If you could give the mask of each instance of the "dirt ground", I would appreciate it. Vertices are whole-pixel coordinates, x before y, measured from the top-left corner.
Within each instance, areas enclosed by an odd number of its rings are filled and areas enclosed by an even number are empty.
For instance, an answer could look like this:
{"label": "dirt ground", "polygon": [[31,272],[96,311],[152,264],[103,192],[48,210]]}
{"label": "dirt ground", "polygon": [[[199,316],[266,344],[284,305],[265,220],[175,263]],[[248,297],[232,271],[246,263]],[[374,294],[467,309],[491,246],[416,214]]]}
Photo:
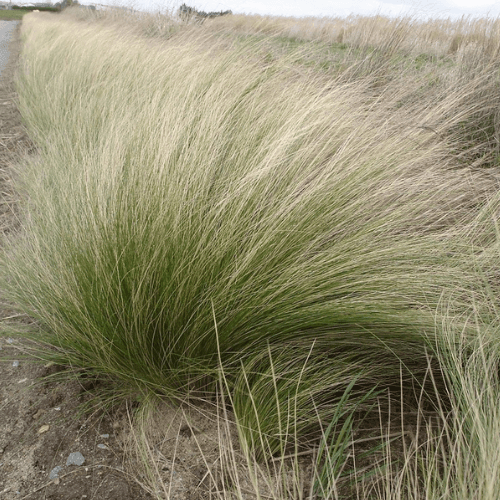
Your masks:
{"label": "dirt ground", "polygon": [[[134,474],[134,462],[129,452],[132,436],[130,432],[130,413],[125,402],[111,410],[82,414],[76,410],[91,397],[86,385],[74,380],[65,382],[49,380],[40,383],[41,377],[55,373],[62,368],[41,364],[23,356],[28,341],[9,338],[4,327],[17,316],[2,299],[0,289],[0,500],[75,500],[79,499],[110,500],[145,500],[152,497],[140,483],[140,474]],[[215,421],[198,413],[189,417],[175,408],[164,408],[156,428],[156,441],[153,445],[155,471],[166,486],[160,498],[189,499],[209,498],[210,494],[207,487],[208,469],[216,468],[219,455],[217,448],[218,433]],[[10,60],[0,79],[0,245],[5,235],[16,230],[16,196],[12,184],[12,164],[22,165],[22,155],[36,154],[36,149],[29,139],[16,106],[16,97],[13,79],[20,53],[19,22],[10,46]]]}

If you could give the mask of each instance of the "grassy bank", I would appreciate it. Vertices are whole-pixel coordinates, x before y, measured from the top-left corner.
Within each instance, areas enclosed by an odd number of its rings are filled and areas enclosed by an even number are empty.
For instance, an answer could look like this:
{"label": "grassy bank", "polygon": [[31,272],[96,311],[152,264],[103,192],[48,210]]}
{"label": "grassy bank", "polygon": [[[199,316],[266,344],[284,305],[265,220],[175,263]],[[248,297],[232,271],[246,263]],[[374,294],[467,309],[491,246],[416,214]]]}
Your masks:
{"label": "grassy bank", "polygon": [[[307,479],[309,497],[336,498],[359,488],[364,497],[395,498],[463,498],[464,488],[475,488],[486,499],[499,465],[488,446],[498,426],[495,411],[485,409],[497,399],[497,231],[497,64],[491,53],[494,42],[465,44],[454,52],[444,43],[433,52],[405,44],[428,30],[412,20],[372,20],[372,39],[329,41],[327,35],[293,39],[283,30],[269,33],[250,19],[238,27],[236,17],[191,26],[166,17],[149,18],[70,11],[59,16],[38,13],[23,20],[24,46],[18,84],[21,112],[41,153],[20,168],[22,230],[9,239],[2,256],[2,288],[17,307],[37,322],[32,337],[48,348],[43,357],[105,377],[145,404],[157,397],[194,403],[198,397],[218,404],[222,416],[232,415],[248,470],[259,468],[251,483],[259,495],[263,477],[282,473],[282,481],[269,481],[265,494],[278,498],[299,498],[299,456],[313,457]],[[391,453],[394,432],[389,429],[395,406],[403,450]],[[421,430],[407,446],[405,419]],[[348,32],[352,38],[370,22],[363,19]],[[238,471],[238,459],[229,454],[225,464]],[[378,446],[369,431],[376,419]],[[142,439],[142,456],[149,456],[147,439]],[[465,464],[465,454],[477,458]]]}
{"label": "grassy bank", "polygon": [[[25,8],[1,9],[0,12],[0,20],[22,20],[25,15],[32,12],[37,9],[33,8]],[[42,7],[41,10],[44,11],[49,11],[58,12],[56,8]]]}
{"label": "grassy bank", "polygon": [[32,11],[30,10],[22,10],[18,9],[20,10],[0,10],[0,20],[22,20],[25,14],[29,13]]}

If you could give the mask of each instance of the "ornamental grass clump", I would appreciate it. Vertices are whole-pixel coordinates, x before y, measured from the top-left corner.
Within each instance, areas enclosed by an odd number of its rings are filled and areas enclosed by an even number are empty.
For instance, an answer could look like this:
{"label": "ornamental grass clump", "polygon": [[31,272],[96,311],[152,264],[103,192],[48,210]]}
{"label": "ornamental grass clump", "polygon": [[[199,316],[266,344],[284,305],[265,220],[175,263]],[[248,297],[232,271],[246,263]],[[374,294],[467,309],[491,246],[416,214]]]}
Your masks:
{"label": "ornamental grass clump", "polygon": [[[20,173],[20,190],[24,195],[21,231],[10,239],[2,255],[2,286],[8,298],[37,322],[33,338],[49,348],[43,356],[119,380],[140,391],[153,391],[175,398],[215,391],[221,369],[234,396],[234,409],[253,447],[258,426],[265,422],[266,444],[261,454],[281,452],[283,434],[270,432],[288,425],[280,405],[292,396],[291,415],[298,416],[288,434],[310,433],[314,420],[327,426],[336,413],[331,401],[339,401],[354,377],[359,383],[351,393],[362,398],[376,387],[386,387],[403,380],[418,386],[428,368],[428,337],[435,333],[435,309],[446,287],[469,287],[475,279],[465,270],[456,223],[470,220],[477,201],[470,189],[471,172],[450,169],[447,144],[421,123],[454,123],[449,115],[456,101],[444,97],[434,109],[394,111],[406,88],[373,98],[363,81],[344,84],[299,71],[285,58],[269,63],[260,58],[258,46],[233,44],[212,31],[180,30],[164,42],[148,40],[112,27],[37,14],[23,21],[24,45],[18,83],[21,112],[41,154],[27,161]],[[280,404],[263,419],[248,406],[249,398],[265,397],[266,386]],[[272,374],[275,366],[283,375],[274,388],[261,381]],[[314,401],[317,414],[306,414]]]}

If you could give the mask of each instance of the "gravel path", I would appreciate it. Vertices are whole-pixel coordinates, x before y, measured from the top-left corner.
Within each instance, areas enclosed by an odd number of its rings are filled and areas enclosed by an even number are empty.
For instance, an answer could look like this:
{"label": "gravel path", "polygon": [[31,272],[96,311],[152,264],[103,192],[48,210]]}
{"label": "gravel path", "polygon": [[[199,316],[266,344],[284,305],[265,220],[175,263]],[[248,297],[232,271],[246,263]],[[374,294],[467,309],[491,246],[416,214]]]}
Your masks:
{"label": "gravel path", "polygon": [[14,33],[19,21],[0,21],[0,74],[1,74],[7,63],[9,59],[9,48],[13,33]]}

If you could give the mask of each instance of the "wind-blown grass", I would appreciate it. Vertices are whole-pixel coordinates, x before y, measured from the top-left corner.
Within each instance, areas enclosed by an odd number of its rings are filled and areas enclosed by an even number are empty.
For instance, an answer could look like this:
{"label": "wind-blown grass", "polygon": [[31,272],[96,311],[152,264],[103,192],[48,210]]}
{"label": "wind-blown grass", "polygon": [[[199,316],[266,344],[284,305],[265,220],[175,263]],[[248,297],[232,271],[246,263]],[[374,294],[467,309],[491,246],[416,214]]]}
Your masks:
{"label": "wind-blown grass", "polygon": [[[2,288],[19,309],[38,321],[34,338],[52,348],[44,356],[120,380],[135,389],[181,399],[189,395],[214,392],[223,369],[242,434],[256,454],[268,456],[284,450],[290,436],[308,440],[338,414],[337,402],[355,409],[371,390],[400,384],[400,373],[409,386],[423,382],[436,329],[436,311],[448,289],[468,291],[482,280],[467,263],[470,251],[462,226],[473,225],[476,207],[485,201],[482,174],[454,167],[452,139],[458,141],[457,125],[470,115],[454,111],[480,83],[435,100],[424,109],[397,105],[412,91],[404,86],[373,94],[371,80],[344,83],[301,71],[287,57],[270,62],[260,56],[259,46],[231,44],[212,30],[181,29],[164,42],[148,40],[114,28],[75,21],[70,18],[35,15],[23,21],[24,46],[18,84],[21,111],[41,154],[23,167],[20,190],[24,193],[22,228],[2,253]],[[342,396],[354,379],[358,382],[348,402]],[[455,293],[454,307],[460,308],[466,294]],[[437,124],[438,134],[426,124]]]}
{"label": "wind-blown grass", "polygon": [[[403,139],[395,134],[398,125],[364,103],[362,89],[343,86],[327,90],[313,80],[301,80],[285,67],[263,67],[238,51],[228,52],[205,41],[176,39],[163,48],[152,49],[139,40],[124,44],[117,33],[46,21],[26,24],[25,69],[19,82],[22,111],[41,148],[43,168],[35,164],[29,170],[31,187],[28,227],[12,256],[11,286],[18,300],[84,363],[162,386],[174,387],[217,367],[217,342],[225,360],[270,343],[309,338],[355,346],[361,356],[360,339],[369,339],[367,350],[387,349],[376,337],[406,349],[413,343],[421,346],[421,328],[433,318],[425,313],[426,304],[439,289],[439,281],[454,278],[441,250],[442,222],[456,198],[464,195],[464,182],[453,189],[454,176],[437,188],[433,176],[447,176],[435,164],[440,147],[420,148],[417,141],[428,142],[430,133],[416,129]],[[219,330],[216,340],[211,307],[213,303]],[[105,43],[109,47],[105,55],[99,51]]]}

